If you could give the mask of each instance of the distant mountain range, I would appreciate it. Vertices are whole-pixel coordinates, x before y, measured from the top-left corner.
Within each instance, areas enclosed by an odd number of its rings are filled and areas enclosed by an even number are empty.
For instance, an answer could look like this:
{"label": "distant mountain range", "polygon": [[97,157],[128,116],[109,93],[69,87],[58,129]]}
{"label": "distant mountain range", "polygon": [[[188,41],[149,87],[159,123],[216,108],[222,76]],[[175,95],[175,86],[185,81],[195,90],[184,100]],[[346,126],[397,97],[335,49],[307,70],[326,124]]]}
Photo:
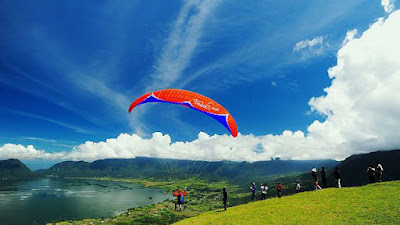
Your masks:
{"label": "distant mountain range", "polygon": [[[324,165],[328,170],[332,170],[337,165],[341,171],[343,176],[342,182],[344,186],[362,185],[368,182],[366,171],[369,164],[375,165],[375,160],[380,160],[384,168],[384,180],[396,180],[400,179],[400,150],[394,150],[392,151],[379,151],[366,154],[354,155],[341,162],[333,160],[277,160],[253,162],[254,163],[223,161],[213,162],[182,160],[148,158],[140,157],[132,159],[111,159],[97,160],[91,163],[80,161],[67,161],[56,164],[50,168],[33,172],[28,169],[23,163],[15,159],[4,160],[0,161],[0,179],[21,179],[42,176],[73,177],[108,177],[131,178],[178,179],[192,177],[197,177],[213,181],[227,180],[234,183],[247,183],[251,181],[262,181],[268,179],[277,179],[280,177],[288,182],[293,182],[294,179],[298,179],[304,182],[309,182],[311,178],[310,172],[311,168],[319,168]],[[292,175],[284,179],[282,175],[286,175]],[[333,183],[333,178],[329,182]]]}
{"label": "distant mountain range", "polygon": [[255,179],[262,177],[292,173],[297,173],[306,171],[313,167],[325,165],[326,167],[331,168],[340,162],[332,160],[279,160],[263,161],[251,163],[247,162],[238,162],[224,161],[212,162],[168,159],[159,159],[138,157],[133,159],[111,159],[99,160],[89,163],[81,161],[77,162],[70,161],[59,163],[46,170],[40,171],[44,175],[49,175],[63,177],[105,177],[148,178],[150,177],[158,179],[181,179],[191,177],[197,177],[214,181],[221,180],[225,180],[241,182],[244,180]]}

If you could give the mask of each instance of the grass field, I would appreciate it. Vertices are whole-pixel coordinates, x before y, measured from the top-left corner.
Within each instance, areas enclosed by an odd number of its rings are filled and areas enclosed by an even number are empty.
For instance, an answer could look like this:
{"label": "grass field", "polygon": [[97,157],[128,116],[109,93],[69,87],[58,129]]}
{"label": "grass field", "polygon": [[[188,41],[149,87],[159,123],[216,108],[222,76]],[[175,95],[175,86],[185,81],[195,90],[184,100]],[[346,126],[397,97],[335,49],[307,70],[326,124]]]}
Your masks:
{"label": "grass field", "polygon": [[198,216],[180,221],[176,224],[181,225],[190,224],[281,224],[350,224],[400,224],[400,181],[391,182],[377,183],[360,187],[344,188],[339,189],[335,188],[331,188],[318,191],[306,192],[285,197],[280,198],[272,198],[267,200],[255,202],[230,208],[226,211],[217,210],[205,213]]}

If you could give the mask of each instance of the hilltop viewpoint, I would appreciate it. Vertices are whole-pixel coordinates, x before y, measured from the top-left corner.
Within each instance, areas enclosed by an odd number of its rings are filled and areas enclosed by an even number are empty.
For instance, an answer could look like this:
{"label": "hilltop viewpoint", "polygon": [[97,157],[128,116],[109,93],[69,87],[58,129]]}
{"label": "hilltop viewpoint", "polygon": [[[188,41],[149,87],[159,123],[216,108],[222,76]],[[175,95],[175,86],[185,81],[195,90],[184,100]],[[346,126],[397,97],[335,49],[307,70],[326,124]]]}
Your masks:
{"label": "hilltop viewpoint", "polygon": [[175,224],[181,225],[198,224],[285,224],[355,224],[399,224],[400,220],[400,181],[393,181],[366,185],[361,187],[337,188],[331,188],[318,191],[306,192],[280,198],[274,198],[229,208],[225,211],[219,210],[205,213],[198,216],[181,221]]}

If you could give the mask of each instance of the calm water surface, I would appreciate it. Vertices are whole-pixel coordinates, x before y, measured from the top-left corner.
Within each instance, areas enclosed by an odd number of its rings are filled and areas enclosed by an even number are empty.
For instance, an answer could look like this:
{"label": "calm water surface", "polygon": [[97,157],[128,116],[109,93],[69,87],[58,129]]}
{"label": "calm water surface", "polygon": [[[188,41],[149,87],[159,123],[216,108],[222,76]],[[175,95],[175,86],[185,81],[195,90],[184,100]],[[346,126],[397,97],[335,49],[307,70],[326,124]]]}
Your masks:
{"label": "calm water surface", "polygon": [[139,185],[117,182],[104,181],[82,180],[44,179],[39,180],[21,181],[0,181],[0,224],[5,225],[16,224],[20,225],[27,224],[41,224],[52,221],[62,219],[99,218],[113,216],[123,212],[129,208],[147,205],[164,201],[166,199],[170,198],[170,194],[164,190],[151,188],[145,188]]}

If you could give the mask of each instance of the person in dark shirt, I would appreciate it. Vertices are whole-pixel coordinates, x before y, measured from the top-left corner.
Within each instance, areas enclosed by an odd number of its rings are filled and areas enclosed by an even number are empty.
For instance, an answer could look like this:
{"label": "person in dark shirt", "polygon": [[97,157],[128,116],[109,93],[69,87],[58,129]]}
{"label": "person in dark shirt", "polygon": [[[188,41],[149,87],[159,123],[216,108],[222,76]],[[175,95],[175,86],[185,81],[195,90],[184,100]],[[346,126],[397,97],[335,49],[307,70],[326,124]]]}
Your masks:
{"label": "person in dark shirt", "polygon": [[334,175],[334,177],[337,181],[337,184],[338,188],[341,188],[341,173],[338,167],[335,167],[335,169],[332,175]]}
{"label": "person in dark shirt", "polygon": [[223,198],[224,210],[227,210],[227,197],[228,199],[227,194],[226,188],[223,188]]}
{"label": "person in dark shirt", "polygon": [[326,171],[325,167],[322,167],[321,173],[321,177],[322,183],[323,188],[327,188],[327,179],[326,175],[327,171]]}
{"label": "person in dark shirt", "polygon": [[251,185],[250,189],[252,192],[252,201],[255,201],[256,199],[256,192],[257,188],[255,182],[252,182],[252,187]]}
{"label": "person in dark shirt", "polygon": [[278,194],[278,197],[281,198],[282,196],[282,192],[283,188],[281,184],[279,183],[281,182],[277,182],[277,186],[276,186]]}
{"label": "person in dark shirt", "polygon": [[188,195],[187,194],[186,188],[183,193],[180,189],[175,189],[174,193],[173,191],[173,196],[177,197],[177,202],[175,204],[175,211],[182,211],[182,205],[184,200],[184,196]]}
{"label": "person in dark shirt", "polygon": [[369,180],[370,183],[374,183],[375,181],[375,168],[371,165],[369,165],[367,169],[368,176]]}

